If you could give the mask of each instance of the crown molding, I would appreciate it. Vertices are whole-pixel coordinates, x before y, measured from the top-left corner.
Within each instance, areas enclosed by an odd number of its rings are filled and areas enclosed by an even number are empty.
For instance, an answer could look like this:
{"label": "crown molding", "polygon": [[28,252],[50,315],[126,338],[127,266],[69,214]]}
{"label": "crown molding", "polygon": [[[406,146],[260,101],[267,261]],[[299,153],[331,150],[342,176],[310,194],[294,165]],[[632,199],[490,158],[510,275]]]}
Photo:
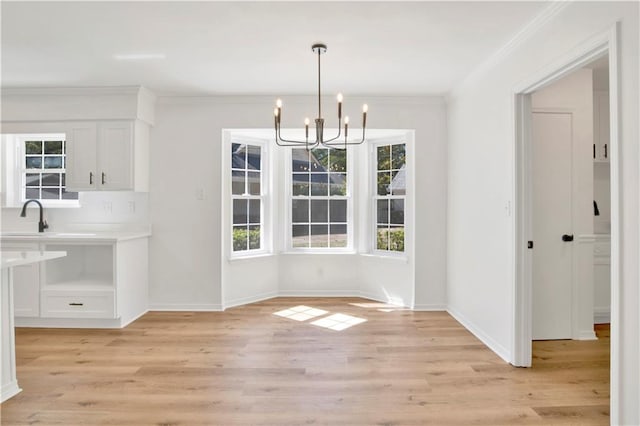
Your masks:
{"label": "crown molding", "polygon": [[521,45],[528,40],[551,20],[567,7],[574,0],[561,0],[554,1],[522,28],[508,41],[478,66],[475,68],[451,90],[450,94],[455,95],[460,92],[470,85],[476,82],[479,78],[499,64],[503,59],[510,55]]}
{"label": "crown molding", "polygon": [[134,95],[143,94],[147,97],[152,97],[155,101],[155,95],[150,90],[140,86],[117,86],[115,87],[2,87],[0,91],[3,97],[8,96],[88,96],[123,95]]}

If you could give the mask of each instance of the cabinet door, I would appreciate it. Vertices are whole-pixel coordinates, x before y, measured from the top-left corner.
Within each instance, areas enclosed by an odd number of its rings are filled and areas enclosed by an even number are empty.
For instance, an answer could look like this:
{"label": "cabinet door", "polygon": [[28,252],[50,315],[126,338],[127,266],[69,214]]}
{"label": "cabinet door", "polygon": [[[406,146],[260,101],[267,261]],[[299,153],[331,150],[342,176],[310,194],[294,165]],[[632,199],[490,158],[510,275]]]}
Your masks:
{"label": "cabinet door", "polygon": [[100,123],[99,127],[98,144],[99,188],[103,190],[133,190],[133,122],[109,122],[107,123]]}
{"label": "cabinet door", "polygon": [[66,188],[70,191],[84,191],[97,189],[98,177],[96,171],[97,143],[97,128],[95,123],[82,123],[70,125],[66,133]]}
{"label": "cabinet door", "polygon": [[13,267],[14,293],[14,315],[17,317],[39,317],[40,295],[40,272],[39,263]]}

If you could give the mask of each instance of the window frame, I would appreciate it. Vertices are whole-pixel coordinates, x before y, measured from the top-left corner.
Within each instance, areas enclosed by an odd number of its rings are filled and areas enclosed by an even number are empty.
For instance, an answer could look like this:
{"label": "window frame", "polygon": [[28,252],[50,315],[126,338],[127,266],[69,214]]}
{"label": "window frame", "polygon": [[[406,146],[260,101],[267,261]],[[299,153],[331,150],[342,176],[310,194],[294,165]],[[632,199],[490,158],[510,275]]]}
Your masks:
{"label": "window frame", "polygon": [[[354,167],[354,151],[351,146],[347,148],[346,175],[347,182],[346,189],[346,195],[342,196],[331,195],[313,196],[294,196],[292,188],[293,186],[293,172],[292,168],[293,152],[294,149],[306,149],[291,147],[286,150],[284,171],[286,175],[284,180],[286,188],[284,200],[286,204],[284,209],[285,213],[285,252],[291,254],[351,254],[355,253],[354,243],[355,239],[353,182],[356,174]],[[293,220],[292,201],[295,199],[308,199],[310,203],[313,199],[320,200],[345,200],[347,205],[346,219],[347,233],[347,245],[344,247],[293,247],[293,234],[292,229],[294,224]],[[326,224],[330,227],[331,222],[327,220]],[[308,223],[312,225],[313,221]]]}
{"label": "window frame", "polygon": [[[413,151],[410,147],[410,141],[412,138],[407,135],[402,137],[398,136],[370,141],[370,160],[368,173],[370,182],[370,192],[369,196],[370,214],[369,238],[370,242],[369,252],[373,255],[378,256],[407,259],[409,255],[410,243],[409,238],[412,232],[409,212],[410,200],[413,188],[412,170],[410,169],[411,161],[410,155],[413,155]],[[379,195],[377,190],[378,184],[377,179],[378,173],[377,150],[379,146],[391,146],[405,144],[405,195],[387,195],[383,196]],[[404,233],[404,251],[384,250],[377,247],[378,228],[377,213],[377,206],[378,200],[403,200],[404,208],[404,221],[403,225]],[[389,217],[389,226],[391,223]]]}
{"label": "window frame", "polygon": [[[228,209],[228,220],[224,222],[229,233],[228,242],[229,246],[228,251],[228,256],[229,260],[244,259],[263,256],[271,253],[273,245],[272,242],[270,225],[270,199],[271,187],[270,183],[271,177],[269,151],[269,142],[262,139],[255,139],[248,136],[232,134],[227,140],[224,158],[225,167],[223,169],[226,176],[226,185],[227,189],[224,192]],[[260,195],[246,194],[233,194],[232,186],[233,182],[233,172],[240,169],[234,169],[231,163],[232,147],[234,144],[251,145],[260,147],[261,166],[260,171]],[[234,251],[233,246],[233,230],[235,226],[233,222],[233,210],[234,200],[256,200],[260,200],[260,248]]]}
{"label": "window frame", "polygon": [[[26,157],[25,142],[30,140],[45,141],[64,141],[65,147],[67,138],[65,132],[40,132],[36,133],[20,133],[2,134],[2,140],[4,145],[3,154],[7,156],[7,160],[2,164],[8,169],[4,175],[5,181],[3,184],[6,194],[3,203],[5,207],[20,207],[30,198],[26,198],[26,176],[29,172],[25,165]],[[81,193],[77,191],[69,191],[78,193],[78,199],[49,199],[35,198],[46,208],[76,208],[80,207],[80,201]],[[65,149],[64,158],[64,168],[50,170],[66,174],[66,158],[67,154]],[[44,169],[40,169],[35,173],[44,173]]]}

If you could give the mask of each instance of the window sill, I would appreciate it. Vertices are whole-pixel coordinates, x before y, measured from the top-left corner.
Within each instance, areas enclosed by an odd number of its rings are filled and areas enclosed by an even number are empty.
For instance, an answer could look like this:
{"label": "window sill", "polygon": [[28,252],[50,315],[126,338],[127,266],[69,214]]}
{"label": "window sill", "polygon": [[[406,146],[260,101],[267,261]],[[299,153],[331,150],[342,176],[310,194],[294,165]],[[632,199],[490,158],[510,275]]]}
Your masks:
{"label": "window sill", "polygon": [[310,250],[305,250],[293,251],[295,250],[284,251],[279,254],[286,255],[354,255],[359,254],[353,250],[339,250],[341,251],[336,250],[332,251],[318,250],[314,250],[308,249]]}
{"label": "window sill", "polygon": [[409,263],[409,256],[405,254],[402,255],[396,254],[370,253],[360,253],[360,256],[378,259],[385,259],[405,263]]}
{"label": "window sill", "polygon": [[228,256],[226,260],[230,263],[234,263],[240,261],[255,260],[253,259],[265,258],[275,256],[275,253],[267,252],[261,252],[257,253],[254,253],[242,255]]}

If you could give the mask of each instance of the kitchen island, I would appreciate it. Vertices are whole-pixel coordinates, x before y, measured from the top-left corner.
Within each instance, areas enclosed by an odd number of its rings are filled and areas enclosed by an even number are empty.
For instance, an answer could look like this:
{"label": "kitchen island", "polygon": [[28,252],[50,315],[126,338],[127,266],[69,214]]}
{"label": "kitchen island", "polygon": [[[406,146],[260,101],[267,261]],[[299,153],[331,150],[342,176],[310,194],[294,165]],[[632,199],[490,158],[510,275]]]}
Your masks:
{"label": "kitchen island", "polygon": [[17,383],[16,372],[15,341],[13,295],[13,267],[59,258],[66,256],[66,252],[62,251],[2,251],[1,260],[1,268],[0,311],[0,341],[1,345],[0,354],[0,402],[7,400],[21,391]]}

